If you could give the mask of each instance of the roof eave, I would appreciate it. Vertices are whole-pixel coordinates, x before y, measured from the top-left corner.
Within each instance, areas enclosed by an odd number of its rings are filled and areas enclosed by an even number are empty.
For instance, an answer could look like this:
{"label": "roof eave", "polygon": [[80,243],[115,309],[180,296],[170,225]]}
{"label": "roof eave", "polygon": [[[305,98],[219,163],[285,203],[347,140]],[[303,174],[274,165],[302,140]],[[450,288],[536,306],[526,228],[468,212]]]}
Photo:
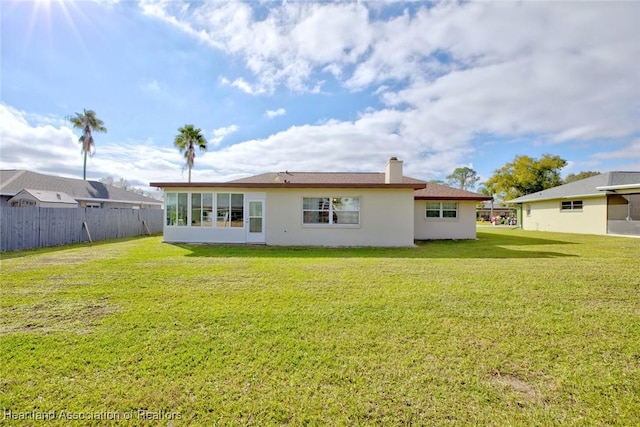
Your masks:
{"label": "roof eave", "polygon": [[149,186],[160,188],[204,188],[208,187],[227,188],[276,188],[280,189],[297,188],[365,188],[388,189],[411,189],[416,190],[425,188],[425,183],[397,183],[393,184],[377,183],[281,183],[244,183],[230,182],[218,183],[214,182],[210,183],[205,182],[189,183],[165,182],[151,182]]}
{"label": "roof eave", "polygon": [[74,199],[78,201],[93,202],[119,203],[125,204],[138,205],[153,205],[162,206],[165,204],[159,200],[155,202],[149,201],[131,201],[112,199],[97,198],[85,197],[78,197],[70,196]]}
{"label": "roof eave", "polygon": [[607,194],[603,192],[601,193],[582,194],[568,195],[558,196],[552,197],[530,198],[531,199],[518,198],[506,201],[504,203],[522,203],[537,202],[553,200],[571,199],[580,198],[584,198],[601,197]]}
{"label": "roof eave", "polygon": [[480,201],[485,201],[492,200],[492,197],[488,196],[477,197],[475,196],[460,197],[452,196],[415,196],[414,199],[417,200],[457,200]]}

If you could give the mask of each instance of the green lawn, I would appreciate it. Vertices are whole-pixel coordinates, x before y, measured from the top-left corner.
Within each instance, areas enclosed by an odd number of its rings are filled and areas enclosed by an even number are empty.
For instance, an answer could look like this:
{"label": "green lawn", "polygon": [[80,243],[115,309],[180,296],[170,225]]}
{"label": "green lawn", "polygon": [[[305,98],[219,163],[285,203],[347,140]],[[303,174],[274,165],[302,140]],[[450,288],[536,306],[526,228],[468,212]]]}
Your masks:
{"label": "green lawn", "polygon": [[[158,237],[4,254],[0,262],[2,322],[0,328],[0,425],[64,425],[70,417],[82,418],[75,425],[102,425],[110,423],[92,418],[114,418],[114,424],[147,425],[498,425],[636,425],[640,416],[640,239],[526,232],[517,230],[482,228],[476,241],[427,242],[414,249],[330,249],[179,245],[163,244]],[[47,423],[32,418],[49,416]]]}

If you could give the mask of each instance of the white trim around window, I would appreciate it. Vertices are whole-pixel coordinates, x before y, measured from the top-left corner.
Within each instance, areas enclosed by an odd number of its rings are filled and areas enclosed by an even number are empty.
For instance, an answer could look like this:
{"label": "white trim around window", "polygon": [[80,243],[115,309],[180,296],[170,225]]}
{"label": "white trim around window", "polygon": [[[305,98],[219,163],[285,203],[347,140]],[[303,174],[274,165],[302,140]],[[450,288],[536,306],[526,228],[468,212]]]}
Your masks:
{"label": "white trim around window", "polygon": [[303,197],[302,202],[302,225],[306,227],[337,227],[356,228],[360,226],[360,197],[348,196],[342,196],[338,197]]}
{"label": "white trim around window", "polygon": [[165,216],[166,226],[205,228],[245,228],[244,217],[244,203],[245,195],[241,193],[217,192],[165,192]]}
{"label": "white trim around window", "polygon": [[455,201],[427,201],[425,205],[425,219],[430,220],[457,220],[459,216],[459,203]]}
{"label": "white trim around window", "polygon": [[570,200],[566,201],[561,201],[561,203],[560,210],[564,212],[569,211],[582,211],[583,207],[583,201],[581,200]]}

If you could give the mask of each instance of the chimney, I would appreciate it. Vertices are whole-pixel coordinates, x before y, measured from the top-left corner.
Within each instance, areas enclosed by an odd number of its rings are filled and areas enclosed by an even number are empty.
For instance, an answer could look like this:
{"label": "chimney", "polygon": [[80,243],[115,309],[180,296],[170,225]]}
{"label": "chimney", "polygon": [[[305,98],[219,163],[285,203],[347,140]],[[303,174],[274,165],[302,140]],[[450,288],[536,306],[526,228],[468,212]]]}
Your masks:
{"label": "chimney", "polygon": [[391,157],[386,165],[385,174],[385,183],[390,184],[403,183],[403,161],[398,160],[397,157]]}

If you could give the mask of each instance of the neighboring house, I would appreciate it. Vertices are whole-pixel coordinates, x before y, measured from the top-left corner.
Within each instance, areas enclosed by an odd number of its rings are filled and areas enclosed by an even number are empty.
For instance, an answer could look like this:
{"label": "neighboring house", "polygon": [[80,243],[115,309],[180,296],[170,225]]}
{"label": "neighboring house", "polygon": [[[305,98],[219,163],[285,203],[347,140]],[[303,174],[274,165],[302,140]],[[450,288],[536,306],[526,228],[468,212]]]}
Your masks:
{"label": "neighboring house", "polygon": [[[165,189],[166,217],[163,239],[167,242],[213,243],[265,243],[271,245],[348,246],[413,246],[415,238],[462,238],[460,232],[446,236],[437,229],[470,219],[474,232],[468,232],[464,238],[475,238],[475,212],[467,219],[466,199],[450,199],[462,193],[448,193],[445,186],[431,187],[433,191],[416,200],[415,191],[427,189],[424,181],[403,176],[403,162],[391,157],[384,173],[334,173],[290,172],[268,173],[227,182],[211,183],[190,183],[176,182],[154,183],[149,185]],[[420,237],[414,233],[417,228],[423,231]]]}
{"label": "neighboring house", "polygon": [[498,203],[493,202],[489,197],[488,200],[485,200],[480,203],[476,210],[478,220],[491,221],[491,218],[497,217],[501,217],[505,218],[510,217],[516,217],[516,211],[515,207],[508,206]]}
{"label": "neighboring house", "polygon": [[38,190],[24,189],[16,195],[8,200],[9,207],[42,207],[65,208],[78,208],[78,202],[63,192],[45,191]]}
{"label": "neighboring house", "polygon": [[42,174],[24,170],[0,170],[0,205],[6,206],[9,199],[14,197],[23,190],[47,192],[64,193],[78,203],[80,207],[99,208],[162,208],[163,202],[137,193],[101,183],[97,181],[83,180]]}
{"label": "neighboring house", "polygon": [[615,234],[640,236],[640,172],[624,172],[616,171],[602,174],[517,198],[508,202],[519,204],[521,211],[520,223],[525,230],[551,231],[590,234]]}

